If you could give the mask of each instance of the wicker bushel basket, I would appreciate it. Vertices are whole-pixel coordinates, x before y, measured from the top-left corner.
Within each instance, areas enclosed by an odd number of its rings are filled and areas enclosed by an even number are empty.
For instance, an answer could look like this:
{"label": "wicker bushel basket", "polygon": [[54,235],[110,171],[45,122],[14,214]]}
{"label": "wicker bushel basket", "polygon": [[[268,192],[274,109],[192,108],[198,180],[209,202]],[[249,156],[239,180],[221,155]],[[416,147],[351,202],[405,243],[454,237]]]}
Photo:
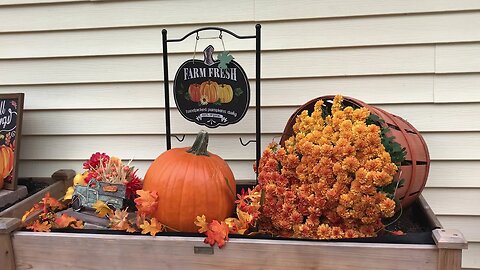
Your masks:
{"label": "wicker bushel basket", "polygon": [[[361,107],[366,107],[372,113],[384,120],[383,126],[389,127],[391,132],[390,136],[394,136],[396,142],[402,145],[406,150],[406,155],[405,160],[401,165],[397,178],[405,179],[404,186],[398,189],[395,194],[397,198],[401,201],[403,207],[410,206],[421,193],[426,183],[428,175],[430,163],[430,159],[427,146],[423,138],[420,134],[412,125],[402,118],[387,112],[379,108],[367,104],[359,100],[349,97],[344,97],[343,102],[344,106]],[[309,101],[296,110],[289,119],[283,132],[280,143],[283,147],[285,141],[293,135],[293,128],[298,114],[305,110],[312,112],[315,104],[318,100],[323,99],[325,104],[328,106],[332,104],[334,96],[322,96]]]}

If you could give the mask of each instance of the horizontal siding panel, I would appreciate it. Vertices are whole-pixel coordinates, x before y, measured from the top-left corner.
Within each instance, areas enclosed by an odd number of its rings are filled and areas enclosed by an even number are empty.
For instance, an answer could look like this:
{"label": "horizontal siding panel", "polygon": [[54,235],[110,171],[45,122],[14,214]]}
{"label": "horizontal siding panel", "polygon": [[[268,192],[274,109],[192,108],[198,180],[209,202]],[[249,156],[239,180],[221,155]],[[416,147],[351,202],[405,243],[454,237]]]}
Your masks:
{"label": "horizontal siding panel", "polygon": [[[471,117],[473,111],[480,111],[480,103],[476,104],[418,104],[414,105],[408,104],[382,105],[378,106],[388,112],[403,118],[413,125],[418,130],[423,132],[446,131],[480,131],[480,119],[477,117]],[[471,119],[468,121],[457,121],[460,119]],[[450,124],[455,122],[455,125]]]}
{"label": "horizontal siding panel", "polygon": [[435,69],[437,73],[450,73],[473,72],[480,72],[480,57],[477,56],[480,55],[480,43],[474,43],[470,44],[453,44],[437,45],[436,52],[436,58]]}
{"label": "horizontal siding panel", "polygon": [[[22,131],[24,135],[78,135],[99,134],[112,135],[125,134],[165,134],[165,110],[161,109],[145,109],[143,110],[80,110],[58,111],[27,111],[24,115],[24,128]],[[280,133],[291,114],[294,110],[272,108],[263,114],[263,132],[270,133]],[[210,129],[205,127],[201,127],[214,133],[255,133],[255,109],[250,109],[242,121],[227,128],[222,128]],[[195,124],[184,119],[177,110],[171,110],[171,121],[172,133],[189,134],[196,134],[200,128]]]}
{"label": "horizontal siding panel", "polygon": [[[21,160],[19,167],[19,177],[47,177],[52,175],[56,171],[60,169],[72,169],[79,173],[84,171],[82,163],[90,157],[91,153],[83,159],[75,160],[38,160],[34,161],[26,160]],[[238,183],[252,183],[255,178],[255,174],[253,170],[253,165],[254,161],[243,161],[227,160],[227,162],[234,173],[235,178]],[[142,178],[143,178],[153,160],[133,160],[131,165],[138,169],[137,175]],[[115,153],[106,152],[110,155],[115,155]],[[130,160],[125,160],[127,164]]]}
{"label": "horizontal siding panel", "polygon": [[468,248],[467,250],[463,250],[462,255],[462,267],[465,268],[480,269],[480,255],[479,257],[480,251],[480,242],[471,242],[468,244]]}
{"label": "horizontal siding panel", "polygon": [[[178,1],[172,0],[164,1],[95,1],[58,5],[37,5],[2,7],[0,11],[0,32],[72,29],[77,29],[111,27],[118,27],[146,25],[193,24],[201,24],[225,22],[254,21],[254,0],[243,1],[225,0],[207,4],[201,1],[189,0]],[[222,7],[236,7],[226,9]]]}
{"label": "horizontal siding panel", "polygon": [[[35,4],[44,4],[51,3],[49,4],[58,3],[62,3],[81,2],[88,2],[89,0],[4,0],[0,0],[0,5],[16,5]],[[96,0],[91,0],[89,1],[94,1]]]}
{"label": "horizontal siding panel", "polygon": [[[150,26],[129,28],[113,28],[65,31],[0,33],[0,43],[4,45],[0,53],[0,58],[56,57],[73,56],[116,55],[133,54],[149,54],[162,52],[162,29],[166,27],[168,31],[168,38],[179,38],[200,26],[184,25],[177,25],[173,26]],[[231,51],[255,49],[255,39],[239,40],[228,34],[224,34],[223,38],[226,49]],[[255,23],[238,23],[234,24],[222,23],[214,26],[226,28],[240,35],[255,35]],[[169,52],[184,52],[193,53],[196,35],[192,35],[184,41],[179,43],[170,43],[168,47]],[[201,53],[205,47],[211,44],[219,50],[223,47],[220,39],[199,39],[196,50]],[[205,31],[200,34],[200,38],[218,37],[219,31]],[[269,48],[264,46],[264,50]]]}
{"label": "horizontal siding panel", "polygon": [[[480,12],[468,12],[464,13],[450,13],[371,17],[345,18],[329,20],[319,20],[267,22],[262,24],[262,49],[266,51],[271,50],[325,48],[358,46],[416,44],[450,42],[463,42],[480,41]],[[161,32],[163,25],[154,27],[119,28],[111,29],[96,29],[76,31],[32,32],[0,34],[0,43],[3,47],[0,51],[0,58],[54,57],[59,56],[115,55],[122,54],[149,54],[162,52],[162,37]],[[226,48],[231,51],[244,50],[251,50],[255,48],[254,40],[239,40],[225,33],[223,37]],[[250,35],[255,35],[254,23],[223,24],[217,25],[229,29],[239,34]],[[196,37],[193,35],[183,42],[169,44],[169,52],[193,52]],[[181,37],[195,28],[190,25],[166,26],[170,38]],[[200,51],[210,44],[219,49],[223,47],[220,40],[200,39],[196,48]],[[218,31],[201,32],[200,37],[211,37],[218,36]],[[296,33],[295,39],[290,37],[290,33]],[[142,42],[130,42],[136,40]]]}
{"label": "horizontal siding panel", "polygon": [[[327,77],[323,78],[283,79],[262,80],[261,84],[262,90],[262,106],[298,106],[316,97],[341,93],[346,96],[351,96],[372,104],[413,103],[433,103],[433,75],[394,75],[390,76]],[[0,86],[0,93],[14,93],[21,92],[25,93],[25,108],[38,110],[51,109],[93,109],[116,108],[163,108],[164,102],[163,82],[127,82],[125,83],[78,84],[41,85],[26,85]],[[255,81],[251,81],[251,105],[255,104]],[[171,95],[171,103],[174,107],[174,101]],[[174,87],[170,84],[171,92]],[[61,99],[55,98],[59,96],[63,97]]]}
{"label": "horizontal siding panel", "polygon": [[[166,149],[165,139],[165,135],[120,135],[114,136],[101,135],[97,136],[23,136],[20,154],[20,159],[37,160],[61,159],[70,160],[78,160],[86,157],[90,157],[91,153],[98,152],[107,152],[125,159],[152,160]],[[223,159],[234,160],[253,160],[255,157],[255,144],[252,143],[244,147],[240,144],[239,137],[242,137],[243,141],[247,141],[255,138],[255,134],[240,134],[224,135],[210,134],[209,147],[210,152],[220,155]],[[192,145],[196,135],[187,135],[184,142],[180,143],[174,138],[172,138],[172,147],[187,147]],[[268,145],[276,135],[272,134],[266,134],[262,136],[262,150]]]}
{"label": "horizontal siding panel", "polygon": [[[142,160],[155,158],[157,154],[165,149],[165,135],[93,135],[89,136],[73,135],[71,136],[22,136],[21,158],[30,160],[39,159],[82,159],[90,153],[97,151],[110,152],[124,158],[133,158]],[[425,133],[424,137],[428,143],[431,160],[480,160],[479,152],[471,149],[480,149],[480,142],[478,138],[478,133],[472,132],[468,133]],[[256,137],[254,133],[240,135],[236,134],[211,134],[210,150],[226,159],[239,160],[253,160],[255,156],[255,147],[253,143],[245,147],[241,146],[238,138],[242,137],[245,142]],[[262,149],[264,149],[273,139],[279,140],[279,134],[264,134],[262,138]],[[187,135],[184,143],[178,143],[176,139],[172,138],[172,147],[192,145],[195,135]],[[455,141],[463,142],[461,146],[451,147],[446,145],[456,145]]]}
{"label": "horizontal siding panel", "polygon": [[[117,109],[107,110],[60,110],[38,111],[26,111],[24,115],[23,135],[47,135],[112,134],[156,134],[165,133],[164,109],[131,109],[127,110]],[[480,111],[480,104],[472,104],[462,105],[454,104],[441,106],[420,104],[416,105],[405,104],[403,105],[385,105],[379,106],[387,111],[405,118],[421,132],[444,131],[480,131],[480,119],[474,118],[470,121],[460,121],[456,126],[445,125],[445,123],[454,122],[458,119],[468,118],[471,111]],[[270,107],[262,109],[262,133],[281,133],[290,117],[297,107]],[[251,107],[242,121],[225,129],[215,129],[211,132],[222,133],[242,133],[255,131],[255,109]],[[199,127],[184,119],[176,109],[172,109],[171,114],[172,128],[173,132],[192,134],[196,134]]]}
{"label": "horizontal siding panel", "polygon": [[[263,48],[271,49],[316,48],[352,46],[389,45],[453,42],[459,42],[478,41],[480,37],[480,12],[469,12],[467,13],[453,13],[410,15],[348,18],[325,20],[280,21],[273,23],[265,23],[262,27]],[[296,33],[294,37],[290,37],[292,33]],[[292,3],[298,4],[294,0]]]}
{"label": "horizontal siding panel", "polygon": [[[305,0],[298,2],[283,2],[279,4],[274,1],[213,1],[207,6],[199,1],[190,0],[180,1],[112,1],[104,2],[80,1],[76,3],[52,5],[32,5],[3,7],[0,11],[0,31],[17,31],[78,29],[156,25],[235,22],[242,21],[264,21],[294,19],[345,17],[356,16],[398,14],[478,10],[480,6],[476,0],[458,0],[454,2],[447,0],[431,0],[419,2],[411,0],[403,1],[388,0],[379,2],[374,0],[363,1],[360,5],[356,0],[340,1],[317,1]],[[193,15],[185,10],[203,10],[208,8],[209,12],[197,12]],[[17,1],[3,0],[4,4],[10,4]],[[236,8],[226,9],[222,8],[223,6]],[[54,2],[50,0],[40,0],[44,2]]]}
{"label": "horizontal siding panel", "polygon": [[405,14],[418,12],[422,13],[427,12],[432,12],[462,10],[474,10],[480,8],[480,2],[473,0],[459,0],[455,1],[445,0],[427,0],[420,1],[408,0],[404,1],[386,0],[382,1],[370,0],[363,0],[359,2],[355,0],[341,1],[330,0],[324,1],[307,0],[295,1],[285,1],[280,5],[276,0],[264,0],[262,1],[255,1],[255,16],[256,20],[282,20],[295,19],[318,18],[344,17],[353,16],[396,14]]}
{"label": "horizontal siding panel", "polygon": [[440,161],[436,160],[431,162],[428,180],[427,183],[427,187],[447,187],[480,188],[480,183],[478,175],[478,171],[480,167],[480,161]]}
{"label": "horizontal siding panel", "polygon": [[480,160],[480,152],[475,150],[480,148],[480,132],[459,132],[451,133],[428,133],[422,134],[425,140],[429,149],[431,159],[438,160]]}
{"label": "horizontal siding panel", "polygon": [[[386,74],[399,74],[432,73],[434,69],[434,47],[426,45],[418,46],[385,47],[371,48],[355,48],[266,52],[262,54],[262,78],[287,78]],[[92,82],[149,81],[160,80],[163,76],[162,57],[158,55],[137,55],[133,56],[86,57],[76,58],[52,58],[29,60],[0,60],[0,85],[22,84]],[[238,52],[234,55],[250,77],[254,76],[254,53]],[[175,76],[174,71],[186,60],[192,57],[188,54],[176,54],[169,57],[170,80]]]}
{"label": "horizontal siding panel", "polygon": [[262,105],[273,106],[298,106],[314,98],[326,95],[331,95],[340,94],[347,96],[354,97],[368,103],[373,104],[412,103],[427,103],[432,101],[433,89],[433,75],[426,74],[424,75],[400,75],[344,77],[318,78],[307,78],[272,80],[262,80],[261,84],[262,90]]}
{"label": "horizontal siding panel", "polygon": [[480,216],[437,216],[437,217],[444,228],[449,229],[457,229],[462,232],[462,233],[469,242],[480,242],[480,232],[479,228],[480,222]]}
{"label": "horizontal siding panel", "polygon": [[460,102],[480,102],[480,73],[474,73],[472,74],[444,74],[440,75],[436,74],[434,78],[435,87],[434,92],[434,96],[435,102],[441,103]]}
{"label": "horizontal siding panel", "polygon": [[480,204],[480,189],[468,188],[458,188],[454,189],[444,188],[426,188],[422,193],[428,203],[436,215],[469,215],[480,216],[480,208],[478,207]]}

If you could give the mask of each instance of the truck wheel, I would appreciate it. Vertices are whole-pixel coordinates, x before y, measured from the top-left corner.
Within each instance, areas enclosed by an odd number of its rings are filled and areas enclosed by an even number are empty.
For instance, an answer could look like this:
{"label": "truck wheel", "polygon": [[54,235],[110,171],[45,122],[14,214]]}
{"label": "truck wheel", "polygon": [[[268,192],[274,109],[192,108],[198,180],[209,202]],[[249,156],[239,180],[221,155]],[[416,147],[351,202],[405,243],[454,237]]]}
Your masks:
{"label": "truck wheel", "polygon": [[82,209],[82,205],[80,197],[77,195],[73,195],[72,198],[72,209],[77,212],[81,211]]}
{"label": "truck wheel", "polygon": [[107,205],[110,209],[115,210],[116,210],[116,208],[114,204],[109,202],[107,202]]}

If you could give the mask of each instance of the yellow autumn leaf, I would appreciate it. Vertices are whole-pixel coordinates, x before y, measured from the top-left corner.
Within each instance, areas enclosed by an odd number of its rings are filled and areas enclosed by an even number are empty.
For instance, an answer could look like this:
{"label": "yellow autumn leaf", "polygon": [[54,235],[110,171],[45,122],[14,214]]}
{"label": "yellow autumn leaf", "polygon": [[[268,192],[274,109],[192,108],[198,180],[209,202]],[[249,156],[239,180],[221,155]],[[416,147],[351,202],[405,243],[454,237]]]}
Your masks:
{"label": "yellow autumn leaf", "polygon": [[208,229],[208,223],[207,223],[205,215],[201,215],[203,216],[198,216],[196,217],[196,221],[194,221],[194,224],[199,227],[198,232],[201,233],[206,232]]}
{"label": "yellow autumn leaf", "polygon": [[114,213],[111,214],[107,217],[110,219],[110,227],[114,230],[124,230],[128,232],[135,232],[136,230],[132,226],[130,223],[128,218],[129,214],[126,209],[122,210],[116,209]]}
{"label": "yellow autumn leaf", "polygon": [[73,180],[73,183],[74,187],[76,185],[86,185],[85,180],[85,175],[83,174],[76,174]]}
{"label": "yellow autumn leaf", "polygon": [[74,192],[74,187],[72,186],[68,188],[66,192],[66,194],[65,194],[63,199],[66,200],[71,200]]}
{"label": "yellow autumn leaf", "polygon": [[152,218],[150,222],[149,223],[146,219],[144,222],[140,227],[142,230],[141,234],[147,234],[149,233],[153,236],[155,236],[158,232],[163,231],[163,225],[156,220],[156,218]]}
{"label": "yellow autumn leaf", "polygon": [[97,216],[102,217],[104,217],[113,213],[113,210],[109,208],[109,206],[102,201],[101,200],[97,200],[97,202],[91,206],[96,210]]}

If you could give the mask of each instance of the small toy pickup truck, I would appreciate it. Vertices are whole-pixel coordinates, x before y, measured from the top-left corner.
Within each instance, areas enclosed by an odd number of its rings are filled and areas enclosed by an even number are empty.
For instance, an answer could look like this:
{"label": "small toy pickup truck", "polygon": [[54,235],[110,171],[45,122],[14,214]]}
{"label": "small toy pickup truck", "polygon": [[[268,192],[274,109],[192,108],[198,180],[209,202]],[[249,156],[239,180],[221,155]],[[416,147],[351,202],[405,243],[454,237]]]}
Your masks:
{"label": "small toy pickup truck", "polygon": [[72,197],[72,209],[77,212],[82,210],[85,207],[89,208],[93,208],[93,204],[94,204],[99,200],[103,201],[106,204],[113,209],[119,209],[123,208],[124,200],[126,197],[126,189],[125,185],[121,184],[114,184],[97,180],[93,177],[86,186],[78,185],[74,186],[74,193]]}

